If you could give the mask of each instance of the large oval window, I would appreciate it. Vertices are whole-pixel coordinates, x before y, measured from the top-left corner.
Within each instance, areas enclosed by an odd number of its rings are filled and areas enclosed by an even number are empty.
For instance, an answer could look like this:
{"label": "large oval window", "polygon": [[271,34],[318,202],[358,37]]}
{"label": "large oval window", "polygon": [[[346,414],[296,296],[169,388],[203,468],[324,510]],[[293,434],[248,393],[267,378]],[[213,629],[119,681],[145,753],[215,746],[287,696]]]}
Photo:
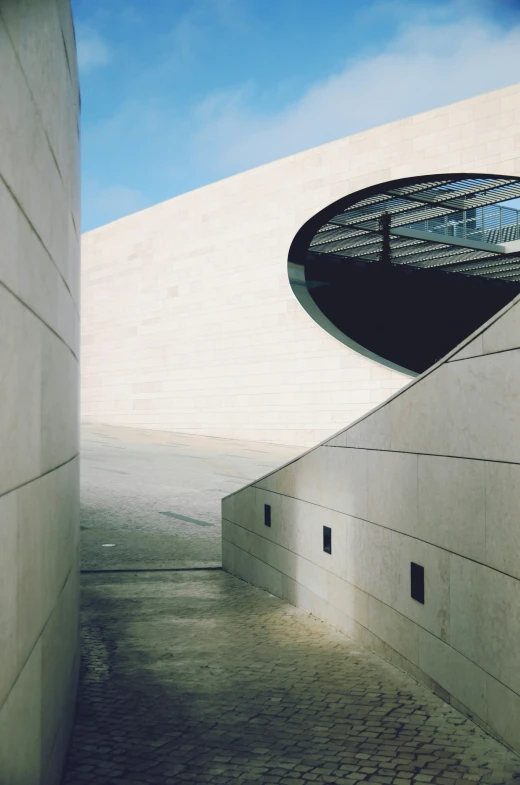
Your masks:
{"label": "large oval window", "polygon": [[413,374],[421,373],[456,346],[509,302],[520,292],[520,180],[504,176],[461,174],[418,177],[384,183],[347,196],[324,209],[305,224],[295,237],[289,252],[289,275],[294,292],[311,316],[336,337],[366,355],[388,366]]}

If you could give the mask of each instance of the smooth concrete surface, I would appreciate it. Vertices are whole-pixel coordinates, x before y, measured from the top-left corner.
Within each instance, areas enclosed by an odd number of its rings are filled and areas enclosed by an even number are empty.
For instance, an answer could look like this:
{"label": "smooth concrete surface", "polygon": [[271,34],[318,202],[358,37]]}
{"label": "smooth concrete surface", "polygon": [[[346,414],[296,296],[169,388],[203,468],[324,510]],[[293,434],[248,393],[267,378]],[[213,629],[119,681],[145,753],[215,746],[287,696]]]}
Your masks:
{"label": "smooth concrete surface", "polygon": [[[519,298],[430,370],[363,419],[292,462],[222,500],[224,569],[305,609],[342,630],[413,676],[516,750],[520,752],[520,527],[517,514],[520,501],[520,347],[520,302]],[[411,597],[410,562],[424,566],[424,605]],[[332,529],[332,554],[323,552],[323,525]],[[264,526],[264,504],[271,504],[272,528]]]}
{"label": "smooth concrete surface", "polygon": [[[81,463],[82,583],[82,663],[77,718],[63,785],[164,785],[257,783],[261,785],[354,785],[358,783],[460,785],[520,783],[520,758],[413,679],[339,631],[296,607],[215,568],[220,553],[218,512],[223,488],[238,488],[241,479],[291,453],[288,447],[94,425],[83,430]],[[341,556],[333,550],[335,572],[327,577],[340,583],[345,567],[345,547]],[[419,643],[433,662],[440,661],[432,634]],[[324,517],[337,537],[341,513],[323,509]],[[463,671],[455,657],[450,663],[453,680],[461,680]],[[264,490],[255,497],[259,506],[272,495]],[[297,515],[308,516],[309,506],[301,503]],[[275,501],[272,522],[280,520]],[[27,734],[39,730],[28,724]]]}
{"label": "smooth concrete surface", "polygon": [[57,785],[60,780],[71,728],[78,669],[78,556],[79,520],[78,443],[79,260],[79,98],[73,25],[68,0],[4,0],[0,5],[0,414],[0,782],[9,785]]}

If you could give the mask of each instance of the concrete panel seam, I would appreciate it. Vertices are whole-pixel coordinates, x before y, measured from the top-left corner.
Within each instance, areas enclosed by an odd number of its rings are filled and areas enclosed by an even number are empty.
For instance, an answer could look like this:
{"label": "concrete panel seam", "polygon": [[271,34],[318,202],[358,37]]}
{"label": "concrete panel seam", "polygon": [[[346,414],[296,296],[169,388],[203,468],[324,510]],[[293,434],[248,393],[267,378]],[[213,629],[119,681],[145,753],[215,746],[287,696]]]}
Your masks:
{"label": "concrete panel seam", "polygon": [[0,498],[9,494],[17,491],[24,487],[29,485],[34,482],[64,467],[73,461],[81,455],[78,451],[70,458],[56,466],[34,477],[6,491],[0,493]]}
{"label": "concrete panel seam", "polygon": [[[455,460],[471,461],[476,462],[484,462],[514,465],[520,465],[520,462],[514,461],[501,460],[490,458],[480,458],[472,456],[458,455],[450,455],[432,452],[427,453],[423,452],[402,450],[374,447],[363,447],[347,445],[330,445],[324,444],[323,447],[334,449],[338,449],[359,450],[368,452],[383,453],[392,453],[406,455],[414,455],[428,457],[437,457]],[[284,466],[279,469],[275,470],[274,474],[281,470]],[[233,493],[239,493],[243,489],[239,489]],[[260,480],[256,480],[255,483],[261,482],[264,478]],[[471,360],[476,358],[467,358]]]}
{"label": "concrete panel seam", "polygon": [[493,355],[501,354],[518,351],[520,349],[520,345],[516,347],[510,347],[506,349],[497,350],[488,352],[483,351],[477,354],[460,358],[456,358],[448,360],[447,362],[452,363],[459,362],[472,361],[476,359],[483,359]]}
{"label": "concrete panel seam", "polygon": [[[0,16],[4,25],[6,32],[17,61],[20,71],[23,75],[32,102],[35,108],[35,113],[39,118],[41,126],[44,131],[45,137],[61,181],[63,187],[65,187],[63,175],[57,160],[51,143],[48,134],[40,109],[34,97],[33,91],[20,58],[16,47],[13,42],[9,28],[5,21],[5,19],[2,11],[0,8]],[[61,26],[60,24],[60,31],[63,32]]]}
{"label": "concrete panel seam", "polygon": [[43,319],[40,315],[9,287],[2,281],[0,281],[0,286],[10,294],[15,299],[55,336],[70,352],[79,365],[79,357],[71,347],[60,334]]}
{"label": "concrete panel seam", "polygon": [[[257,488],[265,493],[270,493],[310,505],[358,520],[363,523],[375,526],[384,529],[425,544],[444,552],[455,555],[468,561],[505,576],[513,580],[520,581],[518,577],[455,551],[450,550],[434,543],[411,534],[397,530],[389,526],[372,521],[347,512],[289,495],[263,488]],[[222,519],[235,525],[264,539],[269,542],[273,541],[234,522],[224,518]],[[283,548],[287,551],[296,555],[300,558],[305,558],[287,548]],[[245,486],[248,487],[257,487],[255,486]]]}
{"label": "concrete panel seam", "polygon": [[70,565],[69,570],[58,595],[56,602],[50,612],[39,634],[17,673],[16,677],[13,682],[4,699],[0,705],[0,713],[11,693],[15,688],[19,679],[25,668],[34,650],[39,643],[54,611],[57,606],[70,577],[73,572],[73,565]]}
{"label": "concrete panel seam", "polygon": [[9,184],[0,172],[0,178],[15,203],[44,250],[52,264],[55,268],[57,272],[68,292],[72,302],[75,311],[79,320],[79,309],[72,295],[69,285],[56,263],[52,255],[46,246],[43,240],[33,224],[19,200]]}

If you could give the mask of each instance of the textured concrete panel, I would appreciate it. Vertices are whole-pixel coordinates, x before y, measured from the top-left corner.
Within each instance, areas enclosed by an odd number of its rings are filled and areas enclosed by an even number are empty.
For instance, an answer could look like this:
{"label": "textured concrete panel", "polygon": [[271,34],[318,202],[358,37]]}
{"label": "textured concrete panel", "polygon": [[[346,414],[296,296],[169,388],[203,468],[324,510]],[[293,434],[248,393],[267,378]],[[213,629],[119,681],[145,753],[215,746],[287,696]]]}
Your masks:
{"label": "textured concrete panel", "polygon": [[77,674],[77,631],[78,515],[78,463],[77,459],[79,303],[79,174],[78,123],[79,101],[71,12],[67,0],[6,0],[0,4],[0,168],[0,444],[0,698],[0,782],[12,785],[56,785],[60,782],[73,716]]}

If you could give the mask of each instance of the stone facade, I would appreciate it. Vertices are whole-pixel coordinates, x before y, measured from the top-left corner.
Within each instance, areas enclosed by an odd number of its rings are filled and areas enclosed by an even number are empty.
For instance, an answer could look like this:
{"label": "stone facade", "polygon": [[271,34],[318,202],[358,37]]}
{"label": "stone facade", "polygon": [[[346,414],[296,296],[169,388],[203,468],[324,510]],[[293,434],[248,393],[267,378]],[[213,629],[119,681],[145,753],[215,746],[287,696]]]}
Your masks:
{"label": "stone facade", "polygon": [[79,97],[73,24],[68,0],[4,0],[0,6],[0,385],[0,683],[0,781],[9,785],[53,785],[59,782],[73,716],[78,660],[78,467],[79,245]]}
{"label": "stone facade", "polygon": [[319,210],[348,193],[389,179],[436,173],[519,173],[514,150],[519,128],[519,85],[409,118],[294,155],[193,191],[83,235],[82,315],[82,416],[84,421],[307,446],[311,446],[367,412],[403,386],[411,378],[359,355],[323,330],[301,307],[289,284],[287,269],[288,249],[299,227]]}

